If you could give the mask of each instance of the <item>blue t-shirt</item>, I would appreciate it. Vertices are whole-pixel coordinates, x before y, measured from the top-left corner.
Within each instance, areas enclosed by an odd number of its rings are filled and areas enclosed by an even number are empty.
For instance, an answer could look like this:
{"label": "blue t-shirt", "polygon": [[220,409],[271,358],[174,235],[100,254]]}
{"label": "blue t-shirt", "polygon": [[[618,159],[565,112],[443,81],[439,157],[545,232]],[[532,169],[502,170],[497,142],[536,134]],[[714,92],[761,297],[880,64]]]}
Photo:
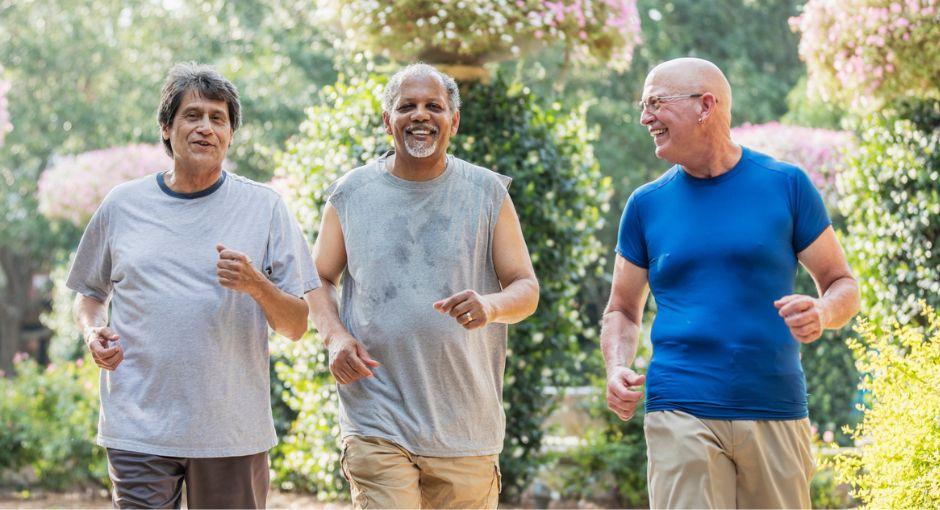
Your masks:
{"label": "blue t-shirt", "polygon": [[793,291],[798,261],[795,255],[809,246],[831,224],[822,199],[808,177],[799,168],[743,147],[742,159],[729,171],[712,179],[695,178],[675,165],[660,178],[637,189],[628,200],[621,220],[617,252],[635,265],[648,269],[649,285],[659,308],[651,332],[653,355],[647,375],[646,411],[680,410],[701,418],[734,420],[795,419],[807,416],[805,379],[799,356],[799,345],[772,303]]}

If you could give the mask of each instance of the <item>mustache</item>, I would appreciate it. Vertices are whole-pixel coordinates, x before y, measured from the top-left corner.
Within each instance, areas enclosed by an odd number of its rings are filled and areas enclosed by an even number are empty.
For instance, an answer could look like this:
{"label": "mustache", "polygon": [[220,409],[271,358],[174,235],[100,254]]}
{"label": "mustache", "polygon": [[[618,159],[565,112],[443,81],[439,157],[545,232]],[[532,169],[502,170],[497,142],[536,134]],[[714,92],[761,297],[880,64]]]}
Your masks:
{"label": "mustache", "polygon": [[406,133],[410,133],[416,130],[428,130],[431,134],[435,134],[439,131],[435,127],[429,124],[413,124],[405,129]]}

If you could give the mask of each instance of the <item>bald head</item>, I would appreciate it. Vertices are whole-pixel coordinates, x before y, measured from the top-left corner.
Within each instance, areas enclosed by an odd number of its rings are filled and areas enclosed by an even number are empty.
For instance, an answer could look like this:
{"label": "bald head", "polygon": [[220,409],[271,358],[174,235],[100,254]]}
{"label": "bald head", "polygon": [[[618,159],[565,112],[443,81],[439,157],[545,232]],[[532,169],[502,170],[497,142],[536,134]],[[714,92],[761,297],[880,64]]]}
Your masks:
{"label": "bald head", "polygon": [[703,59],[693,58],[678,58],[661,63],[651,70],[646,79],[646,84],[653,82],[668,89],[671,94],[704,93],[712,93],[718,100],[717,113],[730,126],[732,103],[732,94],[730,84],[720,69],[713,63]]}

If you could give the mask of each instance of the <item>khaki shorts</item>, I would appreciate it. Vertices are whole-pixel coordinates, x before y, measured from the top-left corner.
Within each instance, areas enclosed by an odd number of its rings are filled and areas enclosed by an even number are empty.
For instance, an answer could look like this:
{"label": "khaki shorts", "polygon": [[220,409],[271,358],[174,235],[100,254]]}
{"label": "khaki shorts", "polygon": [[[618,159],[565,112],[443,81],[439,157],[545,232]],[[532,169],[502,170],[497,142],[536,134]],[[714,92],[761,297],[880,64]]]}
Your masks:
{"label": "khaki shorts", "polygon": [[648,481],[651,508],[810,508],[810,484],[815,468],[810,446],[810,427],[808,419],[780,421],[719,420],[701,419],[680,411],[655,411],[646,414],[644,424],[648,453]]}
{"label": "khaki shorts", "polygon": [[373,437],[350,436],[343,439],[341,463],[343,472],[350,484],[352,502],[356,509],[383,508],[497,508],[500,487],[500,476],[497,455],[465,457],[426,457],[413,454],[391,441]]}

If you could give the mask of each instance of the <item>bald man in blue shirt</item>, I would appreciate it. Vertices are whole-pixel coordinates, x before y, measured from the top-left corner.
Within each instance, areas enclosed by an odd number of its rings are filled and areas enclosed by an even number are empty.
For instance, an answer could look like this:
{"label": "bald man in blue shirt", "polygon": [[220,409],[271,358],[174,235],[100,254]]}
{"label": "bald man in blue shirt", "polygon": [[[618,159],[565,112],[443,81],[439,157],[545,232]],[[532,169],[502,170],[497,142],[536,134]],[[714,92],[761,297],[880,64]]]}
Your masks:
{"label": "bald man in blue shirt", "polygon": [[[603,320],[601,343],[606,364],[608,407],[622,419],[628,421],[643,398],[642,387],[647,381],[644,426],[649,456],[648,477],[652,508],[810,507],[809,486],[813,473],[805,382],[798,345],[818,340],[824,329],[843,327],[858,311],[860,294],[819,194],[801,169],[736,144],[730,137],[732,90],[722,72],[709,61],[684,57],[660,64],[650,72],[644,84],[641,121],[653,138],[656,156],[675,165],[659,178],[637,189],[629,198],[621,221],[611,295]],[[644,306],[651,289],[658,307],[651,333],[653,355],[646,377],[632,371]],[[807,268],[817,284],[818,297],[793,293],[798,262]]]}

